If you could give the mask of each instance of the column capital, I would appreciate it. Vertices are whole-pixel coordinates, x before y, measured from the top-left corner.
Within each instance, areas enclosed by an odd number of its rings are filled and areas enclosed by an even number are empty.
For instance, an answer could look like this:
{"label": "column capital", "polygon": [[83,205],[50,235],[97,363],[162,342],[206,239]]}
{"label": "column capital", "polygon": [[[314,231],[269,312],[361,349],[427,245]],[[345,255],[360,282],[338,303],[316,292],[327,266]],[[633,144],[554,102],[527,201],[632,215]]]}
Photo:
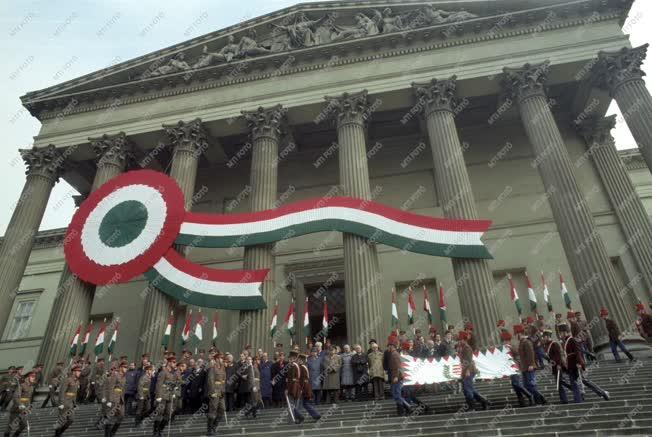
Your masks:
{"label": "column capital", "polygon": [[600,51],[598,54],[598,59],[596,64],[593,69],[595,76],[595,82],[598,87],[608,90],[612,96],[613,96],[618,87],[630,81],[643,80],[644,73],[641,68],[641,66],[646,57],[646,54],[649,44],[645,44],[635,48],[622,47],[624,48],[614,52]]}
{"label": "column capital", "polygon": [[25,174],[28,176],[38,176],[50,180],[52,184],[56,183],[63,172],[65,157],[54,144],[43,147],[34,147],[31,149],[21,149],[19,152],[27,167]]}
{"label": "column capital", "polygon": [[282,133],[285,120],[285,115],[287,111],[280,103],[274,106],[265,108],[261,106],[255,110],[249,111],[241,111],[242,115],[246,122],[251,134],[253,140],[263,137],[268,137],[275,140],[279,139]]}
{"label": "column capital", "polygon": [[578,132],[584,139],[588,145],[592,145],[603,146],[607,145],[611,146],[615,146],[614,138],[611,134],[611,130],[616,126],[616,114],[605,117],[593,117],[586,120],[579,124],[574,124]]}
{"label": "column capital", "polygon": [[453,112],[455,106],[456,88],[456,81],[457,77],[454,75],[447,79],[441,80],[434,78],[428,82],[422,83],[413,82],[411,85],[417,98],[417,106],[419,110],[424,110],[426,115],[436,111],[448,111]]}
{"label": "column capital", "polygon": [[550,62],[546,61],[536,64],[526,63],[524,66],[516,68],[506,67],[503,70],[503,75],[502,86],[509,96],[521,102],[531,97],[538,96],[546,97],[545,86],[549,70]]}
{"label": "column capital", "polygon": [[200,117],[188,122],[181,120],[174,124],[163,124],[166,133],[171,140],[175,151],[182,151],[194,154],[200,154],[208,148],[208,138]]}
{"label": "column capital", "polygon": [[366,89],[359,92],[352,93],[345,92],[339,96],[323,96],[327,103],[324,111],[329,114],[333,114],[338,126],[353,123],[362,125],[369,120],[371,113],[371,106],[368,100],[368,92]]}
{"label": "column capital", "polygon": [[124,132],[120,132],[112,135],[105,134],[100,137],[94,137],[88,138],[96,155],[97,163],[98,167],[109,165],[115,166],[124,169],[129,162],[133,161],[133,144]]}

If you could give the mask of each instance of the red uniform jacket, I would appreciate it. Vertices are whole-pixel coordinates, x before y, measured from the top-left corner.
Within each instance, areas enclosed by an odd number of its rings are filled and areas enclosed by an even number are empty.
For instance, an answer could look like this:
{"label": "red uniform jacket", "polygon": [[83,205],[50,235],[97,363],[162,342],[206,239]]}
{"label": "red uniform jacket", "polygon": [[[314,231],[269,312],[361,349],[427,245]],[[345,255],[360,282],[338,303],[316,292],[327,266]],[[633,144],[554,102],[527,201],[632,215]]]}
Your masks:
{"label": "red uniform jacket", "polygon": [[299,398],[301,391],[301,381],[300,379],[301,373],[299,364],[295,362],[291,362],[288,364],[289,368],[287,373],[286,386],[288,395],[295,399]]}
{"label": "red uniform jacket", "polygon": [[583,369],[585,369],[585,364],[583,356],[579,345],[576,339],[572,337],[568,337],[564,342],[564,349],[567,355],[567,363],[568,371],[572,372],[579,366]]}
{"label": "red uniform jacket", "polygon": [[306,399],[312,399],[313,395],[310,382],[309,370],[305,364],[301,364],[300,367],[301,372],[300,377],[300,381],[302,392],[302,396]]}

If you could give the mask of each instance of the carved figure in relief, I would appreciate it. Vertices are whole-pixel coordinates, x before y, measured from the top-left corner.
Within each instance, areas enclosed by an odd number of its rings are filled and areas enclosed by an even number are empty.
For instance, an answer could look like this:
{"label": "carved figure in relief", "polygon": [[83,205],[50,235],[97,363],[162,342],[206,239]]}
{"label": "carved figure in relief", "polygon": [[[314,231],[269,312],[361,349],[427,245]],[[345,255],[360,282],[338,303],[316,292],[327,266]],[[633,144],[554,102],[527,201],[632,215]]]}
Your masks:
{"label": "carved figure in relief", "polygon": [[220,62],[229,62],[239,54],[240,50],[240,46],[235,43],[234,35],[229,35],[227,39],[227,44],[218,52],[210,52],[207,46],[203,46],[203,53],[198,60],[193,66],[193,68],[201,68]]}
{"label": "carved figure in relief", "polygon": [[354,17],[356,24],[353,26],[341,26],[333,25],[332,28],[334,33],[331,37],[332,42],[333,41],[341,40],[351,38],[357,38],[375,35],[380,33],[376,22],[364,14],[362,13],[356,13]]}
{"label": "carved figure in relief", "polygon": [[156,76],[169,74],[178,72],[183,71],[191,70],[192,68],[189,64],[184,61],[185,57],[184,53],[178,53],[174,58],[170,59],[166,65],[161,66],[154,70],[149,74],[152,76]]}
{"label": "carved figure in relief", "polygon": [[284,25],[270,24],[275,28],[282,32],[281,37],[287,48],[294,49],[313,46],[319,43],[316,37],[316,31],[319,26],[330,18],[330,15],[325,15],[316,20],[309,20],[303,15],[299,15],[294,24]]}
{"label": "carved figure in relief", "polygon": [[256,41],[256,32],[254,29],[250,29],[247,35],[242,36],[239,44],[238,55],[240,57],[251,56],[255,56],[270,53],[271,50],[258,44]]}

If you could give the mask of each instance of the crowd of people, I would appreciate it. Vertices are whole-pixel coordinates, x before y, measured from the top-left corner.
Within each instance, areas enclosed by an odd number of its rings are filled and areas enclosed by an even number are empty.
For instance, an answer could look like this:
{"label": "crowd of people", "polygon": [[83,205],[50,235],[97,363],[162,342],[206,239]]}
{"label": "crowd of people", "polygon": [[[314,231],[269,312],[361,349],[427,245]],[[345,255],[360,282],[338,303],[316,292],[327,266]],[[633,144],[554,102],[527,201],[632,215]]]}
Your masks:
{"label": "crowd of people", "polygon": [[[297,344],[293,345],[286,358],[283,344],[277,344],[270,359],[267,352],[247,346],[237,356],[212,348],[207,352],[201,348],[194,354],[185,349],[179,359],[174,352],[166,352],[162,361],[155,366],[151,363],[149,354],[142,354],[139,363],[129,362],[127,355],[106,362],[100,356],[93,362],[83,358],[72,359],[68,366],[60,361],[45,379],[40,364],[24,374],[21,367],[11,367],[0,383],[0,409],[11,410],[5,436],[19,436],[26,427],[33,401],[35,387],[48,384],[49,392],[41,407],[51,406],[59,410],[54,435],[60,437],[73,422],[76,405],[97,402],[100,413],[96,426],[104,431],[106,437],[114,436],[125,416],[134,415],[136,427],[152,426],[154,436],[162,436],[163,430],[181,413],[205,412],[207,419],[207,435],[214,435],[220,422],[231,416],[256,418],[259,408],[284,407],[294,423],[304,422],[303,409],[316,421],[321,417],[317,409],[320,404],[384,399],[386,383],[400,415],[420,414],[430,409],[418,399],[414,386],[403,386],[404,376],[401,355],[423,358],[459,357],[461,370],[459,381],[466,402],[464,409],[487,409],[491,403],[474,388],[476,370],[474,360],[478,342],[472,324],[467,322],[458,333],[450,325],[442,336],[432,327],[425,338],[417,328],[411,336],[404,331],[392,332],[383,351],[374,338],[366,345],[336,345],[327,340],[308,344],[304,350]],[[579,312],[568,312],[565,322],[560,314],[555,315],[554,330],[541,316],[525,318],[510,330],[501,319],[496,324],[501,344],[510,350],[520,371],[509,377],[520,406],[548,403],[537,387],[535,372],[549,367],[557,381],[560,403],[568,402],[566,388],[572,392],[574,402],[583,402],[583,386],[608,400],[610,395],[583,375],[587,361],[596,359],[589,327]],[[631,360],[635,360],[622,341],[622,334],[616,322],[609,318],[609,311],[604,307],[600,313],[609,334],[610,347],[616,361],[621,361],[619,349]],[[647,342],[652,341],[652,318],[639,303],[637,327]]]}

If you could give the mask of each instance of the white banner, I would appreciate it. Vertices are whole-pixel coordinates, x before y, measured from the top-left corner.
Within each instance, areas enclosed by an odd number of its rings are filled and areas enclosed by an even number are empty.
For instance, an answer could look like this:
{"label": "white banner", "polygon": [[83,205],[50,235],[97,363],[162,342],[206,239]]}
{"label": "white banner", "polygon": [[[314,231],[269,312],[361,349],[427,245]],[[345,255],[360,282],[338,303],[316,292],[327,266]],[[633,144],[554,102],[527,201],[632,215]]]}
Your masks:
{"label": "white banner", "polygon": [[[459,358],[455,356],[443,358],[439,360],[433,359],[422,359],[414,358],[408,355],[401,355],[404,375],[404,385],[418,385],[447,382],[461,378],[461,367]],[[476,379],[491,379],[502,378],[519,373],[518,367],[515,363],[508,349],[501,349],[493,348],[484,352],[478,352],[474,357],[475,365],[477,370]]]}

